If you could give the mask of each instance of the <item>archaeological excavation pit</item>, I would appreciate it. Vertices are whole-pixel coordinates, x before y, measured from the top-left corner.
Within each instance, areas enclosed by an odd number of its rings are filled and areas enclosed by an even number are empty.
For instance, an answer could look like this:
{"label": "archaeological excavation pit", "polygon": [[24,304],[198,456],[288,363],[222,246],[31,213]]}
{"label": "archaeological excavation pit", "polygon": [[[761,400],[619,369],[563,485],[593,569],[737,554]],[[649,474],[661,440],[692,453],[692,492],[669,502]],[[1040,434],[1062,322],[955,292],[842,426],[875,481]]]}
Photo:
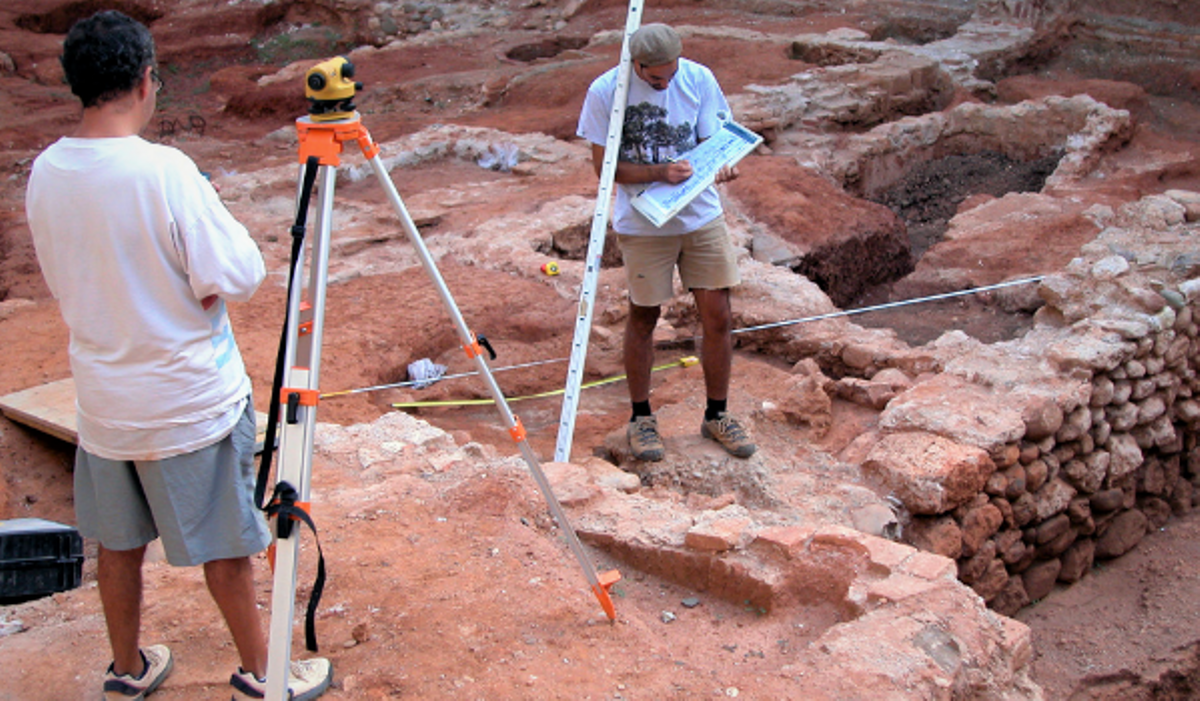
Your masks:
{"label": "archaeological excavation pit", "polygon": [[505,57],[512,60],[527,63],[533,62],[542,59],[554,58],[566,51],[578,50],[588,43],[588,38],[556,37],[535,43],[525,44],[511,48],[504,53]]}
{"label": "archaeological excavation pit", "polygon": [[[1083,576],[1095,562],[1125,551],[1137,534],[1190,507],[1190,408],[1178,335],[1191,334],[1191,265],[1169,233],[1187,221],[1186,196],[1127,205],[1085,195],[1107,153],[1124,148],[1134,127],[1128,113],[1084,95],[1043,96],[1009,105],[969,101],[953,106],[906,94],[903,105],[938,104],[936,111],[903,111],[853,131],[782,129],[771,144],[772,154],[747,160],[744,178],[728,189],[754,259],[810,280],[839,308],[968,290],[1020,278],[1054,276],[1053,280],[988,295],[987,304],[963,307],[960,327],[946,322],[953,314],[908,309],[898,321],[817,324],[739,338],[739,347],[796,366],[790,374],[755,363],[740,382],[754,389],[749,410],[769,446],[774,432],[788,425],[835,452],[797,451],[794,439],[773,444],[787,460],[748,467],[715,454],[691,435],[695,379],[663,379],[661,419],[681,456],[661,466],[639,466],[622,453],[620,423],[591,418],[594,427],[610,426],[597,455],[639,476],[640,490],[678,495],[689,507],[676,514],[659,497],[589,493],[571,506],[582,536],[629,569],[777,616],[818,612],[818,638],[826,640],[939,595],[943,576],[951,575],[999,612],[1012,614]],[[766,182],[794,182],[835,202],[858,200],[854,206],[884,222],[889,190],[924,171],[985,161],[1016,184],[943,191],[959,218],[945,230],[913,244],[909,227],[887,226],[865,246],[823,241],[815,255],[787,237],[786,220],[770,218],[770,211],[806,209],[774,191],[774,207],[753,200]],[[536,270],[548,259],[563,263],[563,276],[541,282],[569,287],[579,274],[591,203],[564,201],[525,218],[537,233],[531,247],[505,262],[511,271]],[[756,267],[739,301],[744,327],[833,309],[785,302],[811,294]],[[918,577],[912,552],[807,524],[832,524],[855,531],[884,533],[955,562],[954,569]],[[833,404],[842,402],[877,412],[855,439],[827,440],[847,419]],[[910,633],[930,659],[957,660],[956,644],[928,630]],[[599,318],[598,348],[611,351],[622,318],[617,295]],[[665,310],[678,341],[696,331],[685,302]],[[944,81],[921,62],[892,57],[881,68],[911,65],[939,92]],[[1143,251],[1135,233],[1159,220],[1165,229],[1154,249]],[[829,190],[790,171],[788,161],[816,165]],[[483,248],[459,241],[454,254],[471,265],[483,260]],[[623,412],[619,390],[584,412]],[[524,414],[551,430],[555,410],[531,406]],[[851,110],[835,94],[828,111],[835,125]],[[752,116],[759,95],[769,107],[777,95],[768,90],[743,98]],[[610,468],[593,462],[582,482],[598,481]],[[619,371],[610,360],[589,375],[597,380]],[[523,220],[516,216],[484,231],[493,236]],[[907,326],[915,332],[895,343],[888,330]],[[822,104],[809,102],[804,120],[820,117]],[[1105,252],[1150,268],[1127,269]],[[437,425],[448,418],[432,410],[420,415]],[[535,145],[530,145],[531,162],[549,162]],[[860,252],[896,251],[878,261]],[[912,475],[914,463],[937,475]],[[856,66],[856,79],[869,79],[870,70]],[[969,324],[989,312],[978,333]],[[1089,247],[1104,230],[1109,239]],[[926,464],[913,455],[940,457]],[[483,409],[471,420],[487,423]]]}
{"label": "archaeological excavation pit", "polygon": [[[367,86],[359,102],[397,185],[469,323],[498,349],[499,375],[581,537],[602,564],[622,571],[616,626],[604,626],[477,377],[327,397],[321,407],[315,503],[331,564],[332,594],[320,621],[345,676],[331,696],[516,697],[982,698],[1060,698],[1089,687],[1166,690],[1127,650],[1152,650],[1184,679],[1190,662],[1155,645],[1186,647],[1189,609],[1152,603],[1114,634],[1100,615],[1046,644],[1034,621],[1046,601],[1100,579],[1189,517],[1197,478],[1197,288],[1194,52],[1174,48],[1195,33],[1167,4],[1104,2],[1096,17],[1067,16],[1068,2],[932,0],[826,14],[761,3],[748,15],[726,3],[663,3],[654,16],[684,27],[685,42],[716,70],[741,122],[768,137],[768,148],[744,161],[742,178],[723,187],[744,281],[734,298],[737,351],[731,408],[752,423],[761,451],[748,461],[733,459],[697,435],[703,378],[679,359],[695,352],[696,318],[686,294],[663,309],[654,398],[670,457],[645,465],[628,457],[620,350],[625,308],[620,260],[609,238],[600,270],[586,381],[600,383],[583,391],[571,462],[550,464],[560,402],[542,394],[562,387],[597,185],[588,150],[573,137],[581,86],[615,61],[619,44],[613,3],[453,6],[278,3],[244,30],[233,29],[245,4],[216,7],[242,51],[258,42],[261,62],[211,76],[201,65],[178,65],[175,118],[204,113],[208,130],[163,136],[213,170],[224,201],[260,242],[271,275],[255,300],[232,311],[258,398],[267,392],[296,176],[288,128],[296,110],[290,50],[308,38],[351,51]],[[425,358],[456,374],[470,368],[433,291],[355,152],[339,184],[322,385],[330,392],[403,383],[410,363]],[[0,327],[12,358],[10,392],[68,375],[50,299],[39,285],[27,244],[6,238]],[[73,594],[21,613],[32,626],[45,650],[88,633],[85,600]],[[180,41],[188,26],[172,8],[161,17],[166,62],[188,50],[205,59],[216,50]],[[1013,287],[847,317],[839,312],[1024,280]],[[22,510],[69,503],[53,481],[34,499],[9,482]],[[50,107],[62,103],[18,53],[16,71]],[[148,594],[187,601],[189,590],[157,575]],[[19,670],[36,662],[0,637],[0,656]],[[1099,50],[1117,28],[1133,35],[1119,56]],[[1167,560],[1141,579],[1189,581]],[[156,608],[147,624],[182,639],[171,616]],[[1088,636],[1130,640],[1118,651],[1086,648]],[[1149,625],[1170,609],[1177,620],[1174,638]],[[38,447],[29,463],[62,456]],[[40,130],[66,123],[49,110]],[[214,645],[188,651],[203,660]]]}

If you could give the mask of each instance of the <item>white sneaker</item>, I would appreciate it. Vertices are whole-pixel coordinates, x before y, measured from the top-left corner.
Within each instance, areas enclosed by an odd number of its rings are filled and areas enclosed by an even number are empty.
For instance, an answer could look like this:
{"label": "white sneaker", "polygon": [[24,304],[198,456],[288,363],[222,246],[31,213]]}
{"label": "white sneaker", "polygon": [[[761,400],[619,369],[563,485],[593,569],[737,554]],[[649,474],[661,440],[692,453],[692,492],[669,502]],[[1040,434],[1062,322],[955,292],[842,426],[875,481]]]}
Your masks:
{"label": "white sneaker", "polygon": [[[324,658],[312,658],[312,659],[292,661],[288,684],[290,701],[311,701],[322,695],[332,683],[332,666],[329,660]],[[232,701],[264,699],[267,685],[265,678],[261,680],[239,667],[237,672],[231,676],[230,683],[234,690]]]}
{"label": "white sneaker", "polygon": [[141,675],[137,677],[128,674],[118,675],[114,674],[112,664],[108,668],[103,685],[104,701],[140,701],[156,689],[171,672],[173,665],[173,660],[170,650],[164,645],[153,645],[139,650],[145,664]]}

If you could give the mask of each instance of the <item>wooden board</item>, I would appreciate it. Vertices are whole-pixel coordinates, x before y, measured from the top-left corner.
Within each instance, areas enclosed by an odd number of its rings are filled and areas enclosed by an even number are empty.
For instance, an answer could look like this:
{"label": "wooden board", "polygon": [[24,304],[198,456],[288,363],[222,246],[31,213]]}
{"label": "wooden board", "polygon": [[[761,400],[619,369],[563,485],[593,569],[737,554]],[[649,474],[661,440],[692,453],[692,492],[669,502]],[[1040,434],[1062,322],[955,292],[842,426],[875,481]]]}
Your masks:
{"label": "wooden board", "polygon": [[77,443],[76,409],[75,402],[75,385],[72,377],[0,397],[0,412],[12,420],[71,443]]}
{"label": "wooden board", "polygon": [[[76,418],[75,387],[73,377],[31,388],[0,397],[0,413],[11,420],[71,443],[78,443]],[[261,451],[265,438],[267,415],[262,412],[256,412],[257,421],[256,452]]]}

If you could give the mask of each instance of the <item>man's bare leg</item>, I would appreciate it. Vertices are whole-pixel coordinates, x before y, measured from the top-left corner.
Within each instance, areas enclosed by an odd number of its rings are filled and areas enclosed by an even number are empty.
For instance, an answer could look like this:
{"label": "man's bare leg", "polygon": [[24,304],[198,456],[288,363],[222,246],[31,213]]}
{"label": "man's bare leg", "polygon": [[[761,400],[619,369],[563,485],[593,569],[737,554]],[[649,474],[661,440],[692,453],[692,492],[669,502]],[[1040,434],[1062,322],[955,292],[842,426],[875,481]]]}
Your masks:
{"label": "man's bare leg", "polygon": [[730,293],[728,289],[713,290],[695,289],[693,293],[699,314],[703,333],[701,348],[701,364],[704,374],[707,399],[722,401],[727,400],[731,378],[731,369],[733,350]]}
{"label": "man's bare leg", "polygon": [[268,651],[257,606],[252,564],[249,557],[210,561],[204,564],[205,579],[211,596],[223,615],[241,659],[241,667],[261,679],[266,676]]}
{"label": "man's bare leg", "polygon": [[97,581],[113,656],[113,670],[116,675],[126,674],[138,677],[144,672],[144,663],[139,648],[139,641],[143,582],[142,573],[145,546],[127,550],[110,550],[101,545],[98,554]]}
{"label": "man's bare leg", "polygon": [[653,341],[653,334],[660,312],[660,306],[648,307],[638,306],[631,303],[629,315],[625,329],[624,348],[624,361],[627,377],[628,388],[631,401],[635,403],[649,400],[651,385],[651,377],[654,358]]}

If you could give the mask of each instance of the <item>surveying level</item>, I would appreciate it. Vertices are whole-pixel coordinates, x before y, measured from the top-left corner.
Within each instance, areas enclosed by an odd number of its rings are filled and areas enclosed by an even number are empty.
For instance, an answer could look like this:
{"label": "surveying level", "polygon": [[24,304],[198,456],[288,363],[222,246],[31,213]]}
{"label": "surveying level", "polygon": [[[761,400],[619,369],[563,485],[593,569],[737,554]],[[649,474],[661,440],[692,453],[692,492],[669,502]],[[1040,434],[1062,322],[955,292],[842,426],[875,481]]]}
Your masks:
{"label": "surveying level", "polygon": [[362,83],[354,82],[355,66],[347,58],[339,56],[325,61],[309,69],[306,74],[305,85],[305,92],[310,104],[309,112],[314,121],[328,121],[350,118],[356,109],[352,102],[357,90],[362,90]]}
{"label": "surveying level", "polygon": [[[379,148],[348,103],[360,85],[345,80],[353,76],[353,65],[341,57],[320,63],[306,73],[306,92],[315,107],[325,110],[296,120],[300,168],[288,292],[287,318],[278,356],[266,445],[270,448],[275,424],[279,424],[279,464],[275,493],[284,504],[274,508],[277,530],[268,657],[266,700],[287,701],[300,528],[291,528],[290,520],[302,521],[316,531],[311,522],[309,497],[317,406],[321,395],[318,389],[336,172],[345,143],[356,142],[366,157],[455,326],[463,348],[485,380],[503,420],[594,593],[611,622],[617,618],[608,589],[621,578],[616,569],[598,575],[564,513],[527,440],[524,427],[512,413],[488,366],[484,351],[495,357],[485,340],[470,331],[379,156]],[[303,282],[305,219],[314,185],[318,196],[307,291]],[[270,463],[266,451],[260,469],[260,484]],[[309,619],[310,630],[315,606],[310,598]],[[276,421],[281,406],[286,408],[285,419]],[[323,584],[324,568],[319,564],[318,577]]]}

